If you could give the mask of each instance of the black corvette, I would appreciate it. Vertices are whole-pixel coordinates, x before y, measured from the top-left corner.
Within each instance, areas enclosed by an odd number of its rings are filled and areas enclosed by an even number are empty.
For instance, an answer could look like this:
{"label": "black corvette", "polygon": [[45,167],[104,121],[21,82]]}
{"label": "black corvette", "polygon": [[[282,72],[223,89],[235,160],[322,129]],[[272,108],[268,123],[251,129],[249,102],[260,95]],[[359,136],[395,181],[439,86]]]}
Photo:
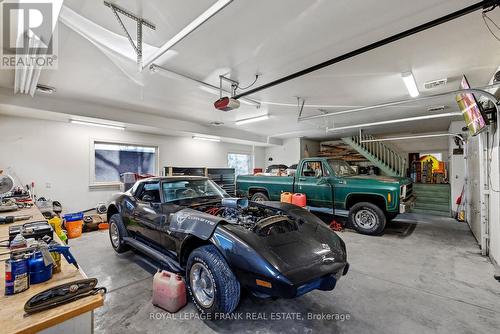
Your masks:
{"label": "black corvette", "polygon": [[290,204],[275,202],[250,202],[246,199],[232,198],[209,179],[201,177],[158,177],[139,181],[127,192],[115,195],[108,206],[109,233],[112,246],[119,254],[132,247],[158,260],[167,270],[184,274],[193,301],[202,313],[230,313],[238,306],[241,288],[245,288],[257,297],[266,298],[270,297],[293,298],[314,290],[332,290],[341,276],[347,274],[348,268],[345,243],[319,219],[306,210]]}

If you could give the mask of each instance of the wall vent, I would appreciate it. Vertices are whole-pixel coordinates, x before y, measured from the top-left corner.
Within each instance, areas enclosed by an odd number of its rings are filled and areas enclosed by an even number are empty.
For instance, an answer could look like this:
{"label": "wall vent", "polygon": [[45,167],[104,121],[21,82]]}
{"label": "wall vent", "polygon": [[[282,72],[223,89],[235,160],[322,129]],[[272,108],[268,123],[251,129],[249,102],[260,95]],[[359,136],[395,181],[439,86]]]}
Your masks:
{"label": "wall vent", "polygon": [[441,79],[430,81],[424,83],[424,88],[427,89],[433,89],[438,87],[443,86],[447,84],[447,78],[442,78],[444,79]]}

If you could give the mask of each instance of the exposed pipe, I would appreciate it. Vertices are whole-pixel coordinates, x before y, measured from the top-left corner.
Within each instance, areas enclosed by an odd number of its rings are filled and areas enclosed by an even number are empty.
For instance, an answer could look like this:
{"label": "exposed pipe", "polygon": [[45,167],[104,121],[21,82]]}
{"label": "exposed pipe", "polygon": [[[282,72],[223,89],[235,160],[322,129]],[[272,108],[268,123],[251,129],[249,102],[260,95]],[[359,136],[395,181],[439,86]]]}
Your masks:
{"label": "exposed pipe", "polygon": [[442,133],[440,134],[416,135],[412,136],[393,137],[383,138],[360,140],[360,143],[379,142],[389,141],[406,140],[424,138],[443,137],[447,136],[450,137],[450,136],[458,138],[464,143],[465,141],[463,137],[459,134],[446,133]]}
{"label": "exposed pipe", "polygon": [[397,34],[368,45],[318,64],[302,70],[281,78],[260,86],[241,93],[234,96],[235,99],[243,97],[294,79],[345,60],[399,40],[439,25],[468,14],[480,9],[490,7],[500,2],[499,0],[485,0],[431,21]]}
{"label": "exposed pipe", "polygon": [[494,84],[482,87],[471,89],[461,89],[448,92],[431,95],[426,96],[418,98],[402,100],[363,107],[356,108],[335,112],[328,113],[309,116],[305,116],[298,118],[298,122],[302,121],[322,118],[336,116],[348,113],[363,111],[399,105],[411,102],[418,102],[446,96],[451,95],[456,95],[462,93],[474,93],[485,96],[492,100],[496,104],[497,100],[495,96],[484,90],[494,88],[500,86],[500,82]]}

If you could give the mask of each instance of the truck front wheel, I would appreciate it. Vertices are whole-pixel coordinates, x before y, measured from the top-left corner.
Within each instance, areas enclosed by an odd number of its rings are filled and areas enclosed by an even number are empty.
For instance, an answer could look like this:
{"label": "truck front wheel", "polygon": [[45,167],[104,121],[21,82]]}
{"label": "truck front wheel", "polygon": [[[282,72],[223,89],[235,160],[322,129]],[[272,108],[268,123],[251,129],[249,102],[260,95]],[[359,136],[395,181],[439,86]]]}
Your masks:
{"label": "truck front wheel", "polygon": [[380,235],[383,231],[385,227],[386,223],[386,217],[382,209],[380,209],[377,205],[367,202],[361,202],[352,206],[349,211],[349,221],[359,233],[369,235]]}
{"label": "truck front wheel", "polygon": [[265,193],[261,192],[256,192],[256,193],[252,195],[251,200],[252,201],[256,202],[260,202],[269,201],[269,199],[267,195]]}

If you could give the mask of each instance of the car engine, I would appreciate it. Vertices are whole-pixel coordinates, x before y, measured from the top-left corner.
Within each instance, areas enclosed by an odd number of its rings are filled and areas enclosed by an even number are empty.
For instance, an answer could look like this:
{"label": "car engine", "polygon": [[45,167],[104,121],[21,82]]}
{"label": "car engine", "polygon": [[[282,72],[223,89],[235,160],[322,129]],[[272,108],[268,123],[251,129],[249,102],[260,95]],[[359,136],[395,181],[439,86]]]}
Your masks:
{"label": "car engine", "polygon": [[286,215],[280,213],[273,210],[256,206],[250,206],[242,208],[230,207],[219,205],[197,209],[211,215],[212,215],[224,218],[229,224],[238,225],[248,230],[250,230],[261,236],[266,236],[294,231],[298,230],[298,226],[294,219]]}

